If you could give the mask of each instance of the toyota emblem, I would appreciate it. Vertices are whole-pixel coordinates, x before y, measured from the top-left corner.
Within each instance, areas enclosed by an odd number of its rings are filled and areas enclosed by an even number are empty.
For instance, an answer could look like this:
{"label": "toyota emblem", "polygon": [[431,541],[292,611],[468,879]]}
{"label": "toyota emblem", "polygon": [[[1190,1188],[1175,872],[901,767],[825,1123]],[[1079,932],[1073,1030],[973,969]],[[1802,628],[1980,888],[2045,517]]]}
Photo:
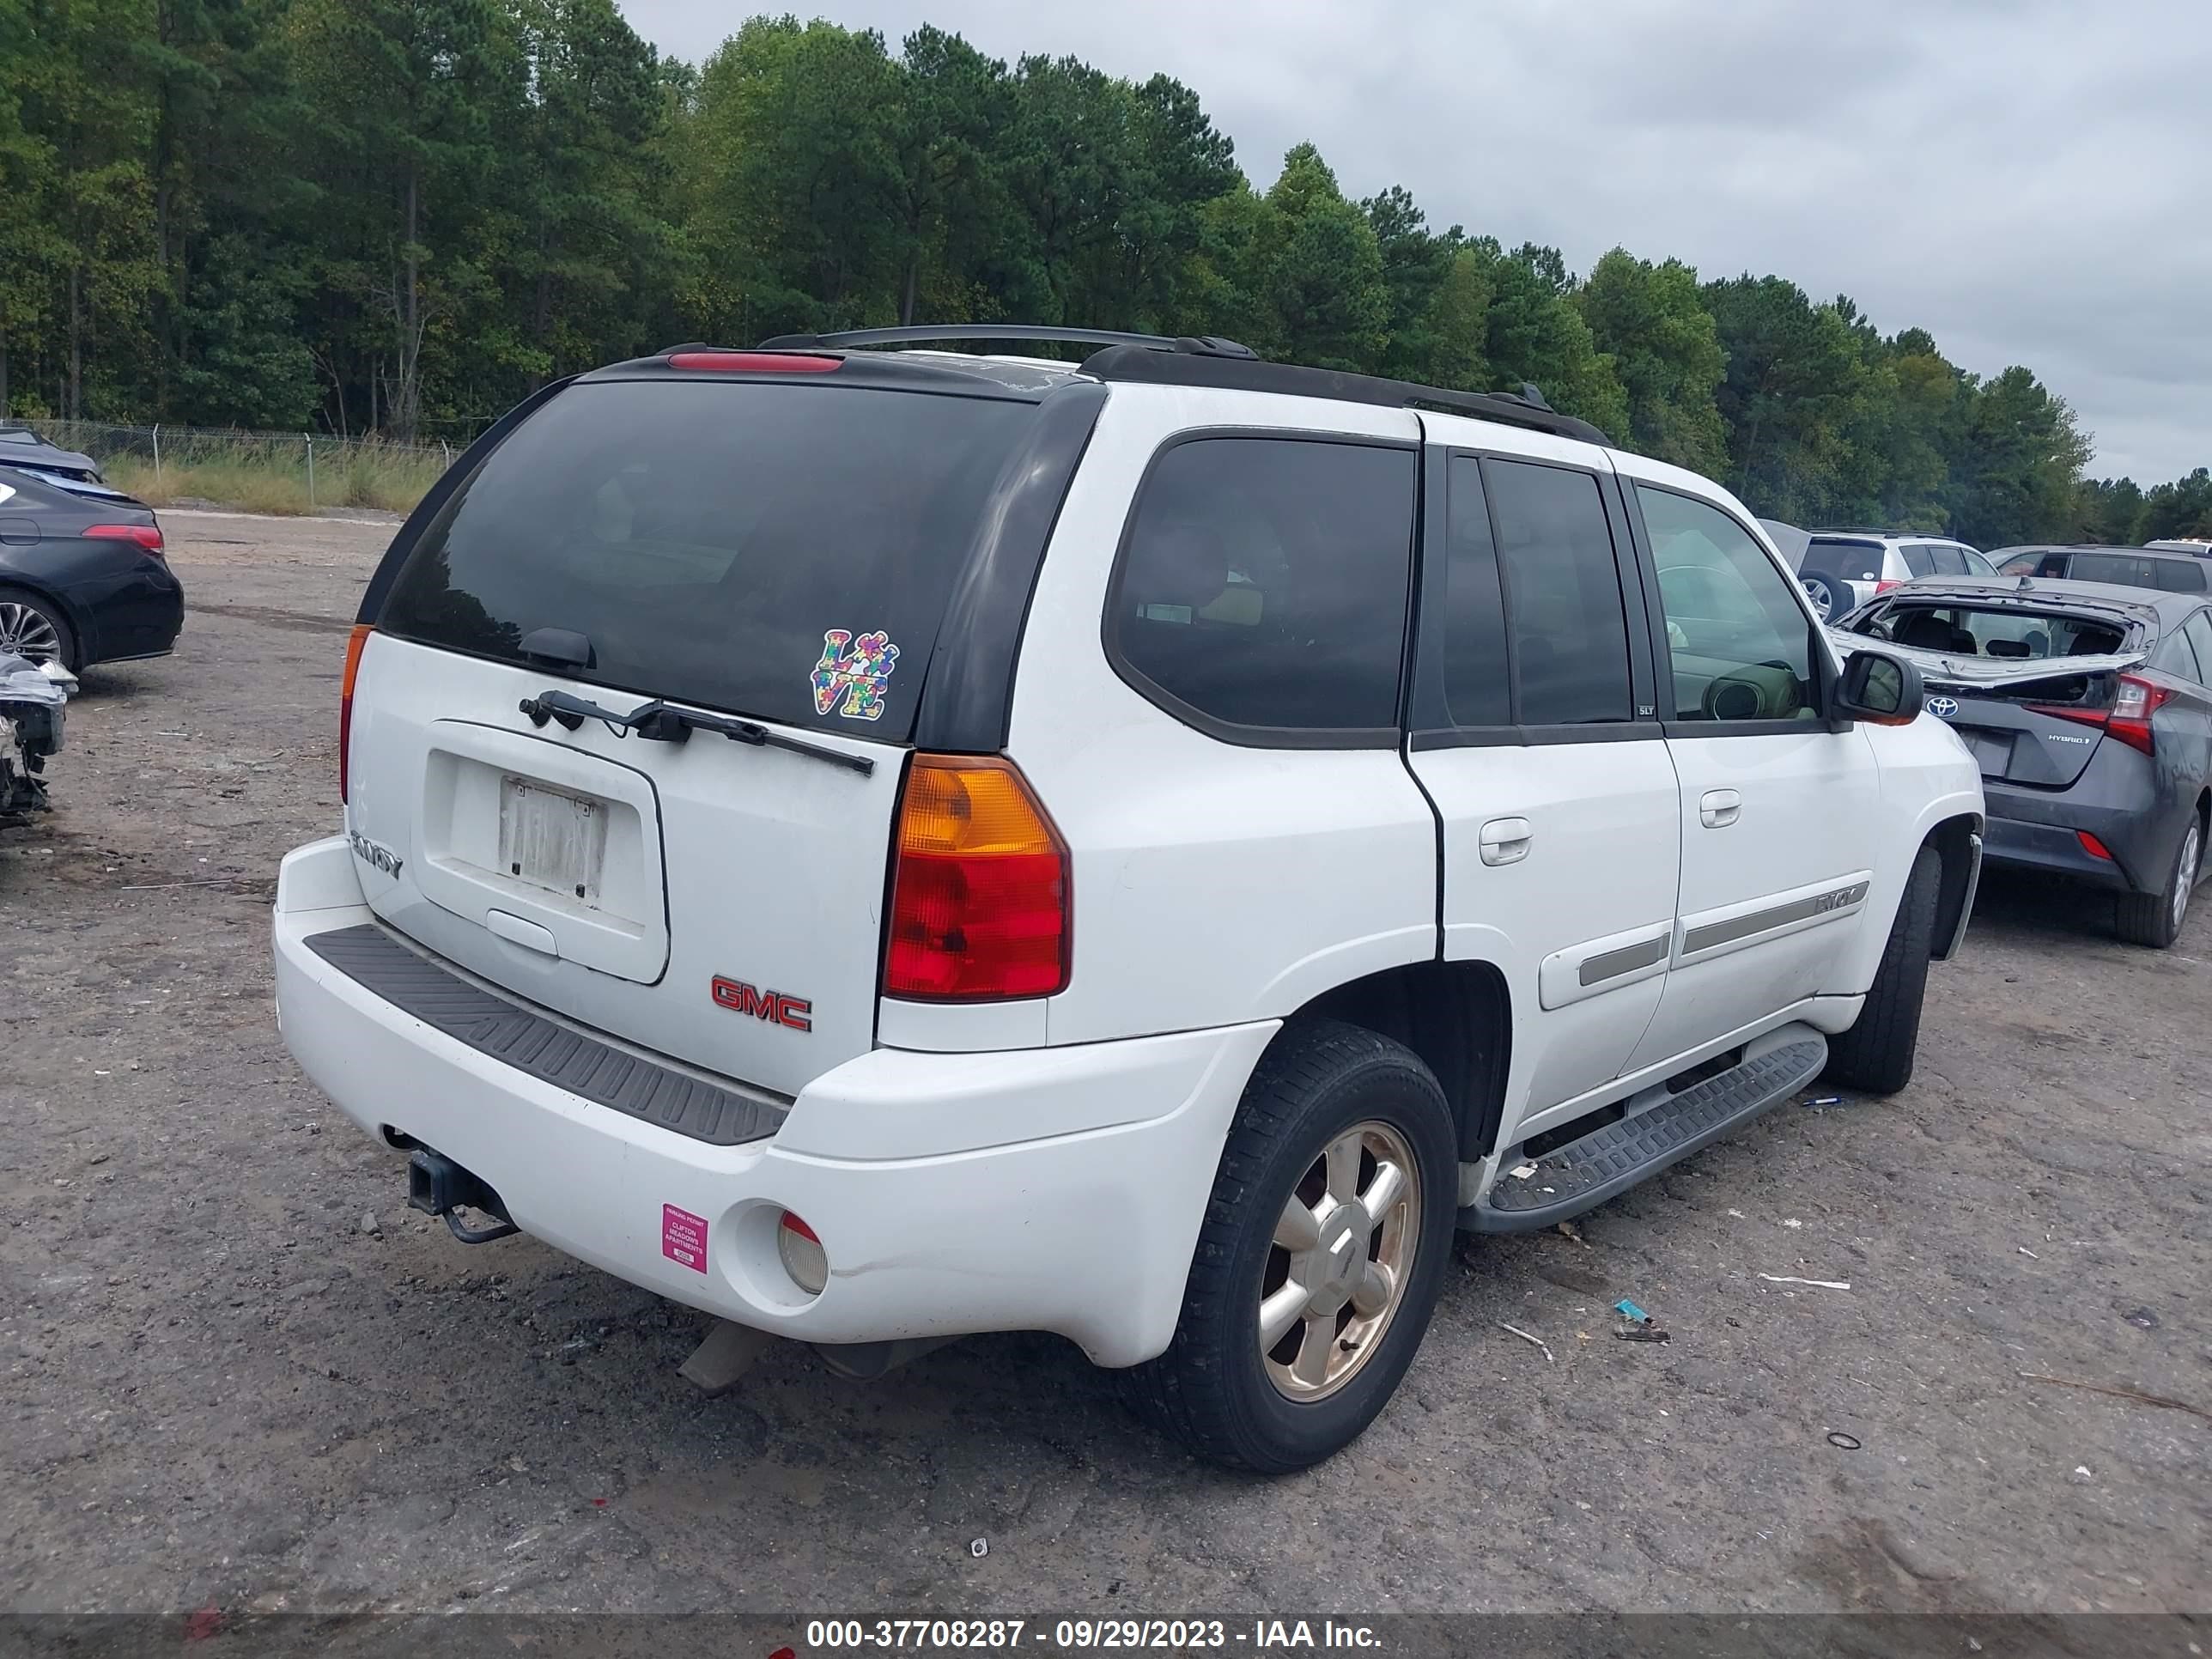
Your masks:
{"label": "toyota emblem", "polygon": [[1945,695],[1929,698],[1925,704],[1926,711],[1941,718],[1948,719],[1958,713],[1959,704],[1955,699]]}

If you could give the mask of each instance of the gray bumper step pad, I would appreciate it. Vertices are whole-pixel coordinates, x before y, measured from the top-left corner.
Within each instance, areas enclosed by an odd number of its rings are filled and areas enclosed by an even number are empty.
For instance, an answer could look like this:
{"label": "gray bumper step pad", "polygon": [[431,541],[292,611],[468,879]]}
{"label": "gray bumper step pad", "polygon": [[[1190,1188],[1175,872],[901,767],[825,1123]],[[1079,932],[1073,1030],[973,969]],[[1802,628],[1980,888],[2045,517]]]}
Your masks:
{"label": "gray bumper step pad", "polygon": [[403,943],[379,925],[361,924],[309,937],[305,943],[322,960],[379,997],[475,1050],[550,1085],[643,1121],[711,1146],[737,1145],[772,1136],[787,1115],[787,1105],[774,1097],[749,1095],[693,1076],[605,1041],[487,988]]}
{"label": "gray bumper step pad", "polygon": [[1474,1231],[1503,1233],[1539,1231],[1581,1214],[1739,1127],[1814,1080],[1827,1061],[1826,1039],[1814,1035],[1761,1053],[1728,1072],[1700,1082],[1647,1110],[1607,1125],[1535,1160],[1536,1173],[1521,1180],[1502,1174],[1480,1203],[1461,1211],[1460,1225]]}

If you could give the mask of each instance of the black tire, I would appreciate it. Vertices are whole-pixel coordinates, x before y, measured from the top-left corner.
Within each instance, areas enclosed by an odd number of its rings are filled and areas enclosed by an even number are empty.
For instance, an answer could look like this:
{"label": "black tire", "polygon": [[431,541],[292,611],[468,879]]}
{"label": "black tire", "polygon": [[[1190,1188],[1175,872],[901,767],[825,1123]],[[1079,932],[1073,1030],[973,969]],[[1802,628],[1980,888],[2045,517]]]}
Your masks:
{"label": "black tire", "polygon": [[1897,912],[1877,974],[1856,1021],[1846,1032],[1831,1039],[1826,1080],[1866,1093],[1888,1095],[1904,1089],[1912,1078],[1941,884],[1942,860],[1935,848],[1924,847],[1917,855]]}
{"label": "black tire", "polygon": [[[1197,1245],[1177,1329],[1166,1352],[1122,1374],[1126,1395],[1142,1415],[1207,1462],[1274,1475],[1321,1462],[1358,1436],[1387,1403],[1419,1348],[1441,1289],[1455,1226],[1459,1176],[1455,1123],[1430,1067],[1404,1046],[1362,1027],[1323,1019],[1285,1030],[1264,1054],[1246,1088],[1225,1146]],[[1259,1343],[1260,1299],[1270,1278],[1291,1259],[1273,1245],[1278,1220],[1332,1142],[1367,1124],[1384,1124],[1410,1151],[1419,1216],[1396,1234],[1413,1245],[1398,1295],[1367,1352],[1332,1393],[1296,1401],[1276,1385]],[[1382,1225],[1356,1234],[1368,1248],[1387,1235]],[[1334,1328],[1321,1327],[1324,1349]]]}
{"label": "black tire", "polygon": [[64,668],[74,674],[80,671],[77,640],[65,616],[51,602],[22,588],[0,586],[0,648],[4,648],[5,638],[17,630],[9,624],[29,623],[34,632],[36,624],[42,622],[56,643],[53,652],[29,651],[23,653],[30,660],[41,661],[49,654],[58,655]]}
{"label": "black tire", "polygon": [[2115,929],[2121,941],[2160,951],[2170,948],[2179,938],[2185,921],[2189,902],[2202,871],[2204,831],[2202,816],[2193,814],[2179,842],[2163,887],[2155,894],[2124,894],[2118,899]]}

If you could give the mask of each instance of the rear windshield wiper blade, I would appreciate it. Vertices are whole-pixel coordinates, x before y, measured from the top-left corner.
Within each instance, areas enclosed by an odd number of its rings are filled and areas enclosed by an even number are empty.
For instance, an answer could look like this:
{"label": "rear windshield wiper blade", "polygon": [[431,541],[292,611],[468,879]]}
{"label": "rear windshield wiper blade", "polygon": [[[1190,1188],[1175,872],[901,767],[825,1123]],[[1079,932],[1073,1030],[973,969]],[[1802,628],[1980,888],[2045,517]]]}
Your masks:
{"label": "rear windshield wiper blade", "polygon": [[874,760],[782,734],[751,720],[675,707],[656,699],[623,714],[562,690],[549,690],[520,702],[520,710],[539,727],[551,719],[570,731],[577,730],[586,719],[599,720],[619,735],[633,732],[648,740],[684,744],[694,729],[716,732],[738,743],[777,748],[820,759],[867,776],[873,775]]}

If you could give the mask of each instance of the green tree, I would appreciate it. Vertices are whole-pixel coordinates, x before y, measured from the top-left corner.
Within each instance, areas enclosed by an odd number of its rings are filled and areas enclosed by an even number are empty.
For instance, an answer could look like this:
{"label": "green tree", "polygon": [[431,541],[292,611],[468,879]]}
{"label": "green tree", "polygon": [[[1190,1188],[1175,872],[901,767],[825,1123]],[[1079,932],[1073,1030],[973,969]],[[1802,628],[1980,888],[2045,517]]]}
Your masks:
{"label": "green tree", "polygon": [[1575,297],[1596,350],[1612,357],[1626,398],[1629,440],[1650,455],[1717,477],[1728,468],[1726,434],[1715,397],[1727,369],[1714,319],[1703,302],[1695,270],[1673,258],[1656,265],[1616,248],[1600,259]]}
{"label": "green tree", "polygon": [[1388,339],[1391,301],[1376,233],[1360,210],[1344,198],[1334,174],[1313,146],[1301,143],[1287,153],[1281,173],[1264,199],[1277,222],[1263,295],[1275,317],[1275,337],[1291,358],[1318,367],[1357,371],[1373,368]]}
{"label": "green tree", "polygon": [[1601,351],[1574,299],[1575,285],[1558,250],[1527,245],[1505,253],[1494,238],[1482,237],[1469,245],[1482,266],[1488,298],[1483,356],[1490,373],[1507,390],[1526,382],[1536,386],[1553,408],[1590,422],[1617,441],[1627,441],[1630,427],[1628,400],[1613,359]]}
{"label": "green tree", "polygon": [[2143,540],[2190,538],[2212,538],[2212,471],[2200,466],[2176,482],[2155,486],[2147,494],[2139,532]]}
{"label": "green tree", "polygon": [[1986,384],[1975,387],[1952,463],[1950,529],[1978,547],[1998,547],[2064,537],[2075,521],[2079,480],[2092,449],[2065,402],[2050,392],[2027,368],[2014,366]]}
{"label": "green tree", "polygon": [[1814,307],[1801,289],[1778,276],[1744,276],[1706,283],[1703,292],[1728,363],[1717,399],[1729,436],[1729,485],[1759,513],[1797,523],[1831,521],[1850,452],[1844,432],[1863,395],[1863,363],[1850,327],[1834,307]]}

